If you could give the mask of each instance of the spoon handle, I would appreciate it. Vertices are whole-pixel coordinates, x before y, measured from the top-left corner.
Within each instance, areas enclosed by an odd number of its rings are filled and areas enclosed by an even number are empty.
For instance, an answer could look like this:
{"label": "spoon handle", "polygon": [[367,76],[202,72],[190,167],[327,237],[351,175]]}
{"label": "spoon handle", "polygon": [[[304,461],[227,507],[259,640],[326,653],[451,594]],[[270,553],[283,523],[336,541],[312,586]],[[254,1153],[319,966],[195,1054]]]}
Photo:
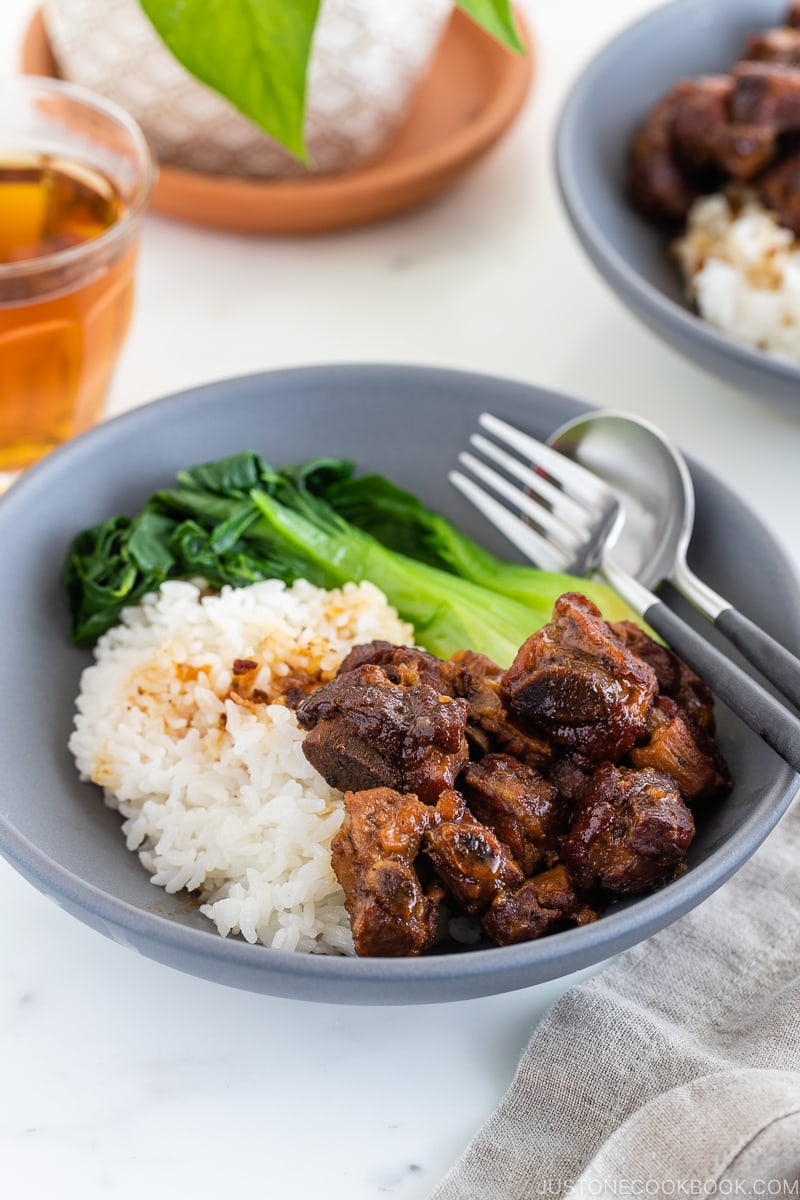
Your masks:
{"label": "spoon handle", "polygon": [[727,607],[714,620],[715,626],[769,682],[773,684],[794,705],[800,709],[800,661],[783,646],[748,618],[733,607]]}
{"label": "spoon handle", "polygon": [[696,576],[685,562],[677,566],[673,582],[678,589],[741,653],[745,659],[758,669],[765,679],[775,687],[796,707],[800,709],[800,660],[772,637]]}
{"label": "spoon handle", "polygon": [[602,573],[614,589],[624,597],[654,631],[659,634],[675,653],[702,678],[715,694],[721,700],[752,729],[795,771],[800,773],[800,719],[687,623],[665,603],[657,598],[636,580],[607,560],[603,562]]}

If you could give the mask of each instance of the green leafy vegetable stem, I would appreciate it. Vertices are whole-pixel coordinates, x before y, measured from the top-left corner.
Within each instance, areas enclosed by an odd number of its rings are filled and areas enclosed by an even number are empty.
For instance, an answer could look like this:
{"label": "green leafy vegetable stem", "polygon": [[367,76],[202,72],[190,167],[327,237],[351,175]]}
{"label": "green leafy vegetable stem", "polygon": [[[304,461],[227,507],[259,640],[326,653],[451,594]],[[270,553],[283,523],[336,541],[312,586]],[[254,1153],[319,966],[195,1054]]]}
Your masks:
{"label": "green leafy vegetable stem", "polygon": [[87,646],[118,621],[124,609],[172,578],[196,579],[214,588],[244,585],[275,577],[289,584],[300,577],[327,588],[368,580],[381,589],[403,618],[414,625],[416,643],[443,657],[466,648],[484,652],[501,666],[509,665],[522,642],[550,618],[555,598],[572,589],[591,596],[610,621],[632,615],[605,584],[500,561],[410,494],[377,475],[355,478],[351,462],[318,458],[298,467],[272,468],[253,452],[181,471],[174,488],[154,494],[135,517],[118,515],[76,536],[64,572],[73,641]]}

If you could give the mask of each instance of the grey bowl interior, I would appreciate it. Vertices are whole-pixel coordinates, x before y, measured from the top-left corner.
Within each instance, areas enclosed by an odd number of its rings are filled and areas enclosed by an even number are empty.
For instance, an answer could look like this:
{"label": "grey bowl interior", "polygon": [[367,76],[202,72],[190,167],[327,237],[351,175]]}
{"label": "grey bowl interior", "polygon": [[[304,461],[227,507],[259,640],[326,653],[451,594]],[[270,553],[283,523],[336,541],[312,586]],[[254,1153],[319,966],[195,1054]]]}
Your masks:
{"label": "grey bowl interior", "polygon": [[[352,1003],[412,1003],[451,1000],[505,991],[561,976],[601,961],[670,923],[712,892],[748,858],[790,804],[797,780],[792,771],[725,710],[720,712],[720,738],[737,784],[728,802],[703,815],[686,874],[664,889],[612,910],[595,924],[520,946],[398,960],[333,958],[272,951],[234,938],[222,939],[185,897],[170,897],[150,884],[136,857],[125,849],[118,816],[104,806],[97,788],[79,782],[66,746],[81,672],[91,657],[69,643],[60,578],[67,547],[77,531],[116,512],[132,512],[179,468],[251,447],[275,463],[297,462],[322,453],[353,457],[362,470],[379,470],[415,492],[502,555],[508,549],[446,481],[446,472],[486,407],[542,437],[588,406],[531,386],[469,374],[391,366],[335,367],[281,372],[221,382],[149,405],[107,423],[51,454],[0,501],[0,550],[4,581],[0,594],[4,688],[0,692],[0,724],[5,742],[0,783],[0,850],[33,884],[81,920],[117,941],[173,967],[227,984],[273,995]],[[691,551],[694,569],[795,650],[800,646],[800,608],[794,572],[761,524],[720,482],[696,470],[698,524]]]}
{"label": "grey bowl interior", "polygon": [[721,333],[695,315],[684,298],[677,269],[668,256],[669,239],[638,215],[627,202],[623,185],[631,135],[657,99],[679,79],[727,70],[741,54],[748,33],[782,22],[789,0],[676,0],[634,23],[605,46],[581,73],[564,106],[556,133],[556,171],[562,198],[576,234],[596,268],[630,310],[671,345],[705,369],[754,396],[796,411],[800,406],[800,366],[743,345]]}

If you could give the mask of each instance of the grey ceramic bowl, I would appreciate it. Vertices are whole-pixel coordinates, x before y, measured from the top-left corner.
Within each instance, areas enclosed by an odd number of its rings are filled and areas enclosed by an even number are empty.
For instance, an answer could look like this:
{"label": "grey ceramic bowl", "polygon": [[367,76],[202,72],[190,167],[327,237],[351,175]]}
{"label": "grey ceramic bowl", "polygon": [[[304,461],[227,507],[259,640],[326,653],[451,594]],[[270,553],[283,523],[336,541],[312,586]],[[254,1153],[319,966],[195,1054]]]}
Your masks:
{"label": "grey ceramic bowl", "polygon": [[[74,533],[117,512],[131,512],[183,467],[251,447],[276,463],[297,462],[321,453],[353,457],[363,470],[379,470],[415,492],[501,554],[508,549],[446,481],[446,474],[485,407],[543,437],[587,406],[527,385],[467,374],[401,367],[341,366],[276,373],[221,382],[152,404],[100,426],[57,451],[18,482],[0,503],[0,626],[3,630],[0,707],[3,753],[0,775],[0,851],[30,882],[92,928],[160,962],[226,984],[274,995],[335,1002],[404,1004],[476,997],[536,984],[593,965],[656,932],[698,904],[744,863],[784,813],[796,788],[796,777],[759,739],[723,709],[719,715],[720,739],[737,784],[728,801],[703,815],[685,875],[659,892],[613,908],[595,924],[518,946],[395,960],[293,955],[221,937],[186,899],[157,889],[124,844],[118,815],[105,807],[97,787],[79,782],[67,747],[80,673],[91,657],[69,643],[60,571]],[[800,646],[800,605],[794,572],[761,524],[726,487],[698,469],[695,475],[698,519],[691,560],[697,572],[796,651]]]}
{"label": "grey ceramic bowl", "polygon": [[556,168],[561,194],[574,230],[596,268],[622,301],[659,336],[706,370],[755,397],[799,412],[800,408],[800,366],[737,343],[695,315],[685,300],[678,272],[668,255],[669,240],[638,215],[626,201],[623,183],[631,134],[655,102],[680,78],[726,70],[740,56],[748,33],[782,22],[789,0],[677,0],[640,19],[605,46],[580,75],[562,111],[556,137]]}

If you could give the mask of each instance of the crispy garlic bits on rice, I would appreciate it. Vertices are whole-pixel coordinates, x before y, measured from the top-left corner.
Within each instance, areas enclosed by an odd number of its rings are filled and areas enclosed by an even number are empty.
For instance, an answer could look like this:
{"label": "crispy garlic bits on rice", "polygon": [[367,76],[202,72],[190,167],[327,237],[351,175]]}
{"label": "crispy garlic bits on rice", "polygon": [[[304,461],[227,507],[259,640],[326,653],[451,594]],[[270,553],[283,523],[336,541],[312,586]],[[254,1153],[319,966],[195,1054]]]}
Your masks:
{"label": "crispy garlic bits on rice", "polygon": [[129,849],[137,852],[154,883],[173,893],[186,888],[202,901],[201,909],[224,936],[232,932],[274,948],[325,953],[354,952],[343,895],[330,863],[330,843],[343,818],[342,794],[327,785],[301,753],[303,735],[285,698],[291,688],[332,677],[346,653],[355,645],[378,638],[401,644],[413,644],[413,628],[401,621],[379,590],[367,582],[327,591],[300,581],[289,587],[275,580],[207,596],[188,582],[166,582],[158,592],[124,613],[123,621],[99,640],[93,665],[84,670],[70,746],[82,778],[102,786],[107,803],[124,817],[123,829]]}

